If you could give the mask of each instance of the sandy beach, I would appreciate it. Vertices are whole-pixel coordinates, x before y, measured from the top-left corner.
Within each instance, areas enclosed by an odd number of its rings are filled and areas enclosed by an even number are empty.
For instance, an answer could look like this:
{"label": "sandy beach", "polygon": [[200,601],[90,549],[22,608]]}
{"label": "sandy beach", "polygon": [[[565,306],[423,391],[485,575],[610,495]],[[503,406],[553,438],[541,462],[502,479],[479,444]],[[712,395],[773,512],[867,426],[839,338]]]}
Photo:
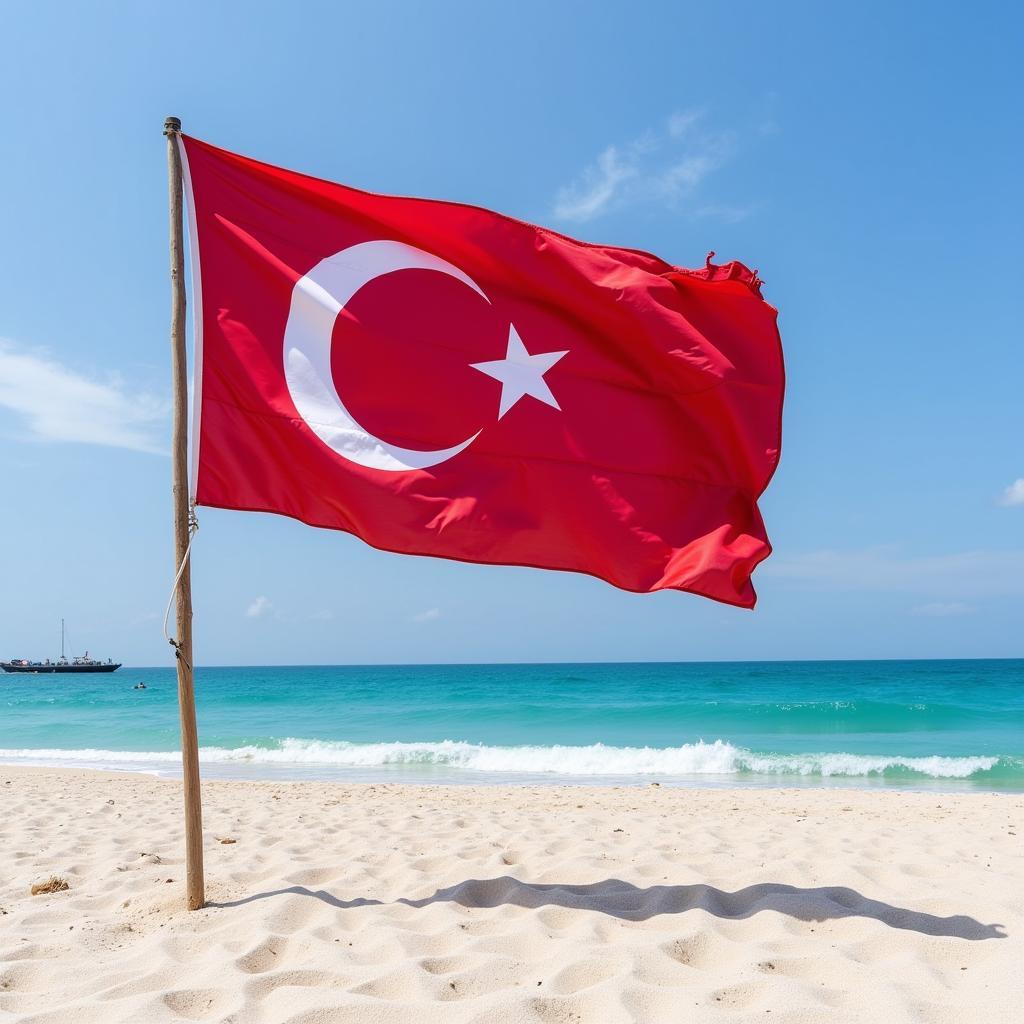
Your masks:
{"label": "sandy beach", "polygon": [[[183,910],[183,850],[179,783],[140,775],[0,767],[0,1020],[86,1024],[191,1020],[304,1024],[430,1022],[609,1024],[633,1021],[912,1022],[1011,1022],[1024,1001],[1024,796],[837,790],[403,786],[211,781],[204,788],[208,907],[191,915]],[[67,880],[67,891],[31,896],[29,887],[54,875]]]}

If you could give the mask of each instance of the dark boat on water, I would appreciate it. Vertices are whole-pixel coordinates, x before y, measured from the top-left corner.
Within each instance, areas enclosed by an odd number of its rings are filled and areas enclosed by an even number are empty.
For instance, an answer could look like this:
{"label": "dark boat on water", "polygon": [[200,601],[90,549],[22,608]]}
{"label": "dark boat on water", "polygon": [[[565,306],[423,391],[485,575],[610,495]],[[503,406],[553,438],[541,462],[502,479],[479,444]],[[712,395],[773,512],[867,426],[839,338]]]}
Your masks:
{"label": "dark boat on water", "polygon": [[13,659],[9,661],[0,661],[0,669],[8,673],[44,674],[67,673],[85,673],[112,672],[121,667],[121,663],[115,663],[110,660],[102,661],[90,657],[88,651],[82,656],[74,656],[69,660],[65,654],[65,637],[64,620],[61,619],[61,657],[55,661],[47,660],[41,662],[24,659]]}

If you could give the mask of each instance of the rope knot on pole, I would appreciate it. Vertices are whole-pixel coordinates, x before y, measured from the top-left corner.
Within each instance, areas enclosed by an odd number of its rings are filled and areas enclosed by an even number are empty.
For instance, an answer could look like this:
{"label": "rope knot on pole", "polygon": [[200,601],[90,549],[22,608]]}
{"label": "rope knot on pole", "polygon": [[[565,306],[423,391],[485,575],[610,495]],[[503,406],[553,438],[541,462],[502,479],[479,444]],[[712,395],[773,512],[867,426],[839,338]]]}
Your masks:
{"label": "rope knot on pole", "polygon": [[195,510],[194,504],[190,502],[188,509],[188,541],[171,588],[163,621],[163,631],[165,639],[175,650],[175,656],[191,669],[188,661],[182,653],[182,645],[173,637],[169,635],[167,626],[171,608],[174,604],[178,586],[189,560],[192,543],[199,528],[199,522]]}

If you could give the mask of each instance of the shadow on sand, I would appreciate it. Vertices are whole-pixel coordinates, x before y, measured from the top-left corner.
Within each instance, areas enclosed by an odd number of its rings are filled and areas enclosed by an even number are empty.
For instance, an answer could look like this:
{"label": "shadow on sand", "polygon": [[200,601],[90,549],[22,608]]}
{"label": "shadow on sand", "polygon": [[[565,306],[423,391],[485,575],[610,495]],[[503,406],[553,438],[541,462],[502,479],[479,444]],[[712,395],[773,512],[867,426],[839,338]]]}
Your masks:
{"label": "shadow on sand", "polygon": [[[643,921],[659,915],[680,914],[697,908],[722,919],[745,919],[764,911],[774,911],[802,921],[820,921],[853,917],[873,919],[893,928],[914,931],[925,935],[977,940],[1007,937],[1001,924],[986,925],[967,915],[942,917],[894,906],[867,898],[851,888],[839,887],[802,888],[778,883],[761,883],[731,893],[705,884],[640,888],[616,878],[585,885],[536,884],[506,876],[490,879],[470,879],[422,899],[399,898],[392,903],[418,908],[449,902],[472,908],[493,908],[507,904],[530,908],[553,906],[597,912],[624,920]],[[229,908],[272,897],[291,894],[312,897],[339,909],[389,905],[384,901],[361,898],[344,901],[325,891],[293,886],[224,902],[210,902],[210,907]]]}

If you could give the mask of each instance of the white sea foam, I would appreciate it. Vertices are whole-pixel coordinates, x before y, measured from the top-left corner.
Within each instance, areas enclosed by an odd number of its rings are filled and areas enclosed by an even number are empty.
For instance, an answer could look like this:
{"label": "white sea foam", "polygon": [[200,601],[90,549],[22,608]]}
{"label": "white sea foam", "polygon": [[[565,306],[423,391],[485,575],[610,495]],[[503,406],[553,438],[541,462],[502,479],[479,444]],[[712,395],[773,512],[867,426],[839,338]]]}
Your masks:
{"label": "white sea foam", "polygon": [[[287,738],[274,746],[208,747],[200,749],[200,761],[207,764],[355,767],[405,766],[506,774],[550,774],[566,776],[634,776],[755,775],[844,777],[862,777],[909,774],[942,779],[964,779],[993,768],[1000,759],[994,756],[920,757],[842,753],[760,754],[717,740],[712,743],[699,742],[672,748],[619,747],[596,744],[585,746],[491,746],[454,741],[426,743],[393,742],[360,744]],[[41,749],[0,749],[0,762],[90,765],[174,766],[181,761],[179,752]]]}

